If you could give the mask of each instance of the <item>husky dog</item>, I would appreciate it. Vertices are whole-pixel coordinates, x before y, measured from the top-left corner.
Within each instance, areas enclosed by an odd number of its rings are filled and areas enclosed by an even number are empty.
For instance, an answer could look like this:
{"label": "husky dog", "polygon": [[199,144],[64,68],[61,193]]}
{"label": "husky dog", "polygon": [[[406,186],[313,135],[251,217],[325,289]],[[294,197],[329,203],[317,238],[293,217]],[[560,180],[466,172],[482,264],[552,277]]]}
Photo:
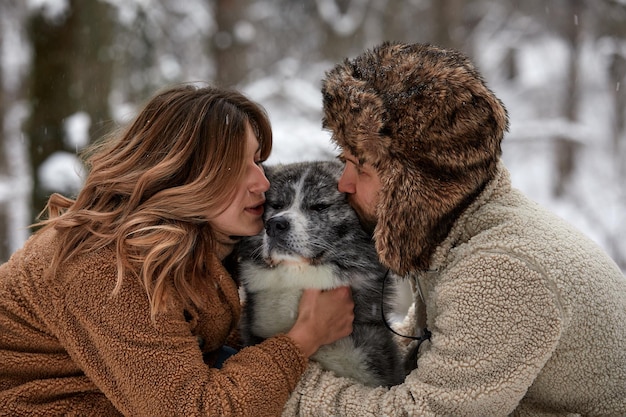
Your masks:
{"label": "husky dog", "polygon": [[348,203],[346,195],[337,191],[337,182],[342,170],[342,164],[336,161],[298,163],[264,167],[271,185],[266,195],[264,220],[266,229],[256,236],[243,239],[239,246],[240,264],[240,276],[246,302],[242,319],[241,334],[245,344],[255,344],[277,333],[287,332],[294,324],[298,311],[299,299],[304,288],[329,289],[350,284],[355,305],[355,317],[352,334],[330,345],[322,346],[311,359],[340,376],[351,377],[369,386],[391,386],[402,382],[404,374],[399,352],[382,318],[381,307],[386,313],[391,311],[390,303],[393,287],[389,287],[383,300],[382,287],[386,269],[380,264],[371,236],[361,228],[358,217]]}

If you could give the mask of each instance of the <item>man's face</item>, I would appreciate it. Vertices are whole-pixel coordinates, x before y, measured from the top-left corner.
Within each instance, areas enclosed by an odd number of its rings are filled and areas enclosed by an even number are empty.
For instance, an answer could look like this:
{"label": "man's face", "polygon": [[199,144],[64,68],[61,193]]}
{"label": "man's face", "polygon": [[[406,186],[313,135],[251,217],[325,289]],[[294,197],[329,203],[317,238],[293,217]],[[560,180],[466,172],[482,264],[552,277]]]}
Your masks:
{"label": "man's face", "polygon": [[338,185],[338,191],[348,194],[348,200],[357,213],[364,227],[368,232],[372,233],[377,223],[376,212],[381,186],[380,179],[375,169],[367,163],[360,164],[357,158],[347,150],[343,150],[339,158],[345,165],[342,175],[339,180]]}

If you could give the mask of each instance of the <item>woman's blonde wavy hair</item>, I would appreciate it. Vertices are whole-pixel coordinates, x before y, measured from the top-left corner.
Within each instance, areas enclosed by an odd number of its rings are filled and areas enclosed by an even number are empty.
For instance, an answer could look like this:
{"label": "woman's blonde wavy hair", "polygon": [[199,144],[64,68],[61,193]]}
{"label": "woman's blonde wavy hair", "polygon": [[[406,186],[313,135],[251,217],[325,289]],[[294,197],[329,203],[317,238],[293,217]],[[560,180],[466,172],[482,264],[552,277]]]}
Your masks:
{"label": "woman's blonde wavy hair", "polygon": [[146,288],[153,320],[157,313],[165,310],[173,290],[186,303],[201,304],[201,290],[208,278],[207,255],[216,249],[217,243],[208,219],[224,206],[244,174],[244,158],[246,142],[246,127],[249,122],[259,141],[262,161],[268,157],[272,146],[272,134],[269,120],[264,110],[239,92],[187,84],[168,89],[155,95],[126,128],[105,138],[86,150],[83,155],[89,173],[82,189],[74,201],[55,193],[50,197],[46,209],[48,218],[38,223],[47,229],[54,228],[59,233],[60,241],[47,276],[52,278],[62,263],[77,255],[109,246],[116,252],[118,274],[114,293],[119,292],[123,278],[129,274],[140,278]]}

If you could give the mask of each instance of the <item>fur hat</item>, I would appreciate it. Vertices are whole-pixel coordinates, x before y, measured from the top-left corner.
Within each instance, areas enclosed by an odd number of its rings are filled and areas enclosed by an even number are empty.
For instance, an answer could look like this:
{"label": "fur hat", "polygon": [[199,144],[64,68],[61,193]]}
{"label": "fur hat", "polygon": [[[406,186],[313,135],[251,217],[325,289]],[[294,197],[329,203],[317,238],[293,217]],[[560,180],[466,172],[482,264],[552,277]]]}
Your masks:
{"label": "fur hat", "polygon": [[494,176],[501,151],[500,143],[508,126],[508,115],[502,103],[485,84],[483,78],[468,58],[458,52],[426,44],[407,44],[386,42],[365,52],[351,60],[347,59],[326,73],[322,87],[324,114],[323,127],[330,130],[334,141],[340,148],[349,150],[361,163],[368,162],[378,171],[382,186],[377,212],[378,222],[374,232],[377,249],[383,263],[401,276],[411,271],[427,269],[433,251],[449,232],[453,222]]}

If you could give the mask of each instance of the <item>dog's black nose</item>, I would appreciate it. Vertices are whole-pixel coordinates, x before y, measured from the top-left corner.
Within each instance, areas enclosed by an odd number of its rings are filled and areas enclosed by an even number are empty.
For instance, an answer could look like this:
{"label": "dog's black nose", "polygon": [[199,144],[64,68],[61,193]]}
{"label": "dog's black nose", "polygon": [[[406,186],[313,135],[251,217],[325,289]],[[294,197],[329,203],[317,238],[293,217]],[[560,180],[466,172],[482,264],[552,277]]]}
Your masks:
{"label": "dog's black nose", "polygon": [[266,232],[268,236],[272,237],[276,237],[281,234],[289,230],[290,226],[289,220],[282,216],[274,217],[267,220],[265,226]]}

